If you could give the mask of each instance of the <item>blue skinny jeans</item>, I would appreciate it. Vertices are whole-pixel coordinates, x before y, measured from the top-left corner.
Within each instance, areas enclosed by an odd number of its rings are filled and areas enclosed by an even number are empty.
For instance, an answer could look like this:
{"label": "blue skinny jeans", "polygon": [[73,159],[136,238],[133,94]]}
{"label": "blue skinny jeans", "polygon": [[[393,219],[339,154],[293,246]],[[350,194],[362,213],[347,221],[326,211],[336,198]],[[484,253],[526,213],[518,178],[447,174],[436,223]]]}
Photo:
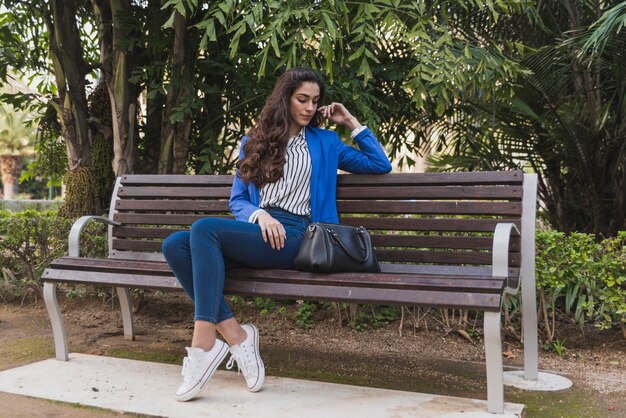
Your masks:
{"label": "blue skinny jeans", "polygon": [[258,224],[229,219],[213,218],[204,218],[193,223],[189,231],[176,232],[165,239],[162,245],[162,250],[168,264],[186,293],[194,303],[195,320],[202,320],[217,324],[234,316],[223,296],[226,269],[241,266],[256,268],[271,268],[288,269],[293,268],[293,262],[298,252],[303,235],[310,222],[307,217],[295,215],[281,209],[272,208],[267,211],[284,226],[286,232],[285,247],[279,250],[272,249],[269,243],[264,241]]}

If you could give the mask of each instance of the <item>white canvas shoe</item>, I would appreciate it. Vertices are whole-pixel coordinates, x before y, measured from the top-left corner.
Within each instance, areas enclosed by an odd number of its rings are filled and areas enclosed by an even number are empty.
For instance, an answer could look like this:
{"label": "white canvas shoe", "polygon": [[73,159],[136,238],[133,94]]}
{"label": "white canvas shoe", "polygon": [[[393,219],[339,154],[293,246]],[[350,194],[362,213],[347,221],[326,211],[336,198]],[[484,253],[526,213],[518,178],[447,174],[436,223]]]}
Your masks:
{"label": "white canvas shoe", "polygon": [[265,368],[259,352],[259,331],[254,325],[246,324],[241,327],[246,331],[247,335],[246,339],[241,343],[230,347],[231,356],[227,364],[226,368],[231,369],[236,361],[238,370],[242,372],[246,381],[248,389],[253,392],[258,392],[261,388],[264,382],[265,372]]}
{"label": "white canvas shoe", "polygon": [[188,356],[184,358],[182,370],[183,382],[176,392],[175,396],[177,401],[187,401],[195,397],[206,385],[206,384],[215,372],[228,353],[228,345],[221,340],[217,339],[214,346],[209,352],[199,348],[186,347]]}

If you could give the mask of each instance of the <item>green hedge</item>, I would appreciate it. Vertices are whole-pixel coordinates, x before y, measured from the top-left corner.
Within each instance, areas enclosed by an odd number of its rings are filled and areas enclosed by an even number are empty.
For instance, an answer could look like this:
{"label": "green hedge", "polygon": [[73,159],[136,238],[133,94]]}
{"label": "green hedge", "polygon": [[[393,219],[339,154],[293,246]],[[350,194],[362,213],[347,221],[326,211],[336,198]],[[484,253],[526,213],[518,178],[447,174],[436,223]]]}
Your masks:
{"label": "green hedge", "polygon": [[[6,301],[25,297],[32,293],[39,294],[41,289],[40,276],[51,260],[67,253],[68,235],[73,221],[57,216],[57,212],[53,210],[39,211],[27,210],[22,212],[0,211],[0,266],[2,274],[0,278],[0,298]],[[93,222],[88,224],[82,239],[83,253],[90,256],[106,256],[106,229],[103,225]]]}
{"label": "green hedge", "polygon": [[552,341],[555,331],[552,325],[555,315],[561,313],[581,325],[590,322],[604,330],[619,325],[623,332],[626,319],[626,231],[621,231],[616,237],[605,239],[599,242],[595,240],[593,235],[581,233],[566,234],[554,231],[537,232],[536,272],[538,292],[538,301],[548,341]]}

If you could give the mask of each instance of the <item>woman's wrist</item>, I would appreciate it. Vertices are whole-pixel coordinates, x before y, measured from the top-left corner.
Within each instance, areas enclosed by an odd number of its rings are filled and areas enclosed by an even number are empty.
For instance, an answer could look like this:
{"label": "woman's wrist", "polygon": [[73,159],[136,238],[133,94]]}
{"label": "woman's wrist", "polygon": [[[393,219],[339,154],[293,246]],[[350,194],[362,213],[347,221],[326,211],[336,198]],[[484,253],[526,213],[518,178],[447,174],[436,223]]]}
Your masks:
{"label": "woman's wrist", "polygon": [[346,127],[352,131],[361,127],[361,125],[359,121],[353,116],[349,117],[351,118],[348,118],[345,124]]}

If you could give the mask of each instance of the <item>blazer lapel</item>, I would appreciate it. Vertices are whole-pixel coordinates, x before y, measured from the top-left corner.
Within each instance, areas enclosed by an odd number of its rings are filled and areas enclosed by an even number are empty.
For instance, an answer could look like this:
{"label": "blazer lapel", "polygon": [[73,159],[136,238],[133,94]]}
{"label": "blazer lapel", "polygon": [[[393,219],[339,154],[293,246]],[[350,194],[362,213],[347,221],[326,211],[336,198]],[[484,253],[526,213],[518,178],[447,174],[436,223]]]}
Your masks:
{"label": "blazer lapel", "polygon": [[319,178],[321,151],[320,137],[314,128],[306,126],[306,141],[310,156],[312,165],[312,183]]}
{"label": "blazer lapel", "polygon": [[321,145],[320,141],[320,137],[314,128],[307,126],[305,130],[306,141],[312,165],[311,180],[311,211],[314,212],[315,208],[314,207],[318,201],[317,190],[319,188],[320,174]]}

